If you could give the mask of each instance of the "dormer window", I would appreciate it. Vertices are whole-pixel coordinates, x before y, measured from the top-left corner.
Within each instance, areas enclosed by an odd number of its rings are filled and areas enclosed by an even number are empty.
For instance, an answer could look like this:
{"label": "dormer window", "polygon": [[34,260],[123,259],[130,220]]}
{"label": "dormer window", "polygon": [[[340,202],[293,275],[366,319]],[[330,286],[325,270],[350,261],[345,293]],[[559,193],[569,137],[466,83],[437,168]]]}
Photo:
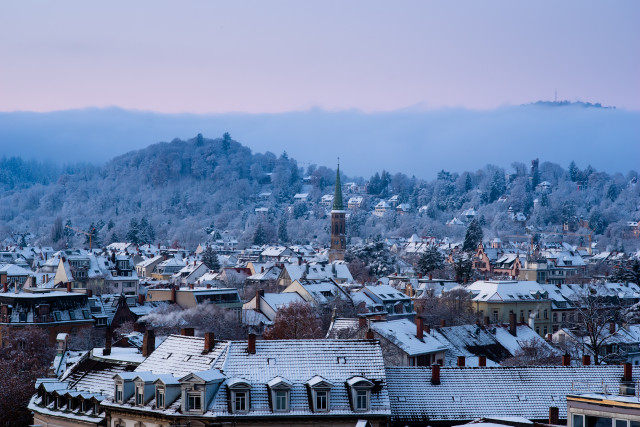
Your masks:
{"label": "dormer window", "polygon": [[271,399],[274,412],[288,412],[290,409],[290,391],[292,387],[292,383],[284,378],[278,376],[267,383],[271,394]]}
{"label": "dormer window", "polygon": [[159,408],[164,409],[165,403],[165,389],[163,388],[158,388],[156,391],[156,407]]}
{"label": "dormer window", "polygon": [[331,382],[319,376],[315,376],[306,383],[311,393],[311,401],[313,406],[312,410],[315,412],[326,412],[330,410],[330,391],[333,386]]}
{"label": "dormer window", "polygon": [[227,386],[230,392],[230,398],[231,408],[233,413],[247,413],[250,409],[250,390],[251,386],[249,382],[240,378],[234,378],[228,381]]}
{"label": "dormer window", "polygon": [[374,385],[372,382],[362,377],[353,377],[347,381],[350,391],[354,411],[361,412],[368,411],[370,408],[370,392]]}
{"label": "dormer window", "polygon": [[138,385],[136,386],[135,399],[136,405],[141,406],[143,406],[144,402],[144,385]]}
{"label": "dormer window", "polygon": [[187,408],[185,408],[189,411],[201,411],[202,407],[201,399],[202,397],[200,392],[189,392],[191,393],[187,393]]}
{"label": "dormer window", "polygon": [[115,388],[115,401],[118,403],[123,403],[123,384],[121,383],[116,383]]}

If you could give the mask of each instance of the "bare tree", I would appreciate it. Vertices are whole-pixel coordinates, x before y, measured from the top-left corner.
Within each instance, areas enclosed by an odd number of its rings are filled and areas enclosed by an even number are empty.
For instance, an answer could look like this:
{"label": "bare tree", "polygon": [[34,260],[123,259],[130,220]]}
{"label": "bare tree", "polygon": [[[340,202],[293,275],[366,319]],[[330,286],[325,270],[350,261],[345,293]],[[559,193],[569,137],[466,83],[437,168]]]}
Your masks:
{"label": "bare tree", "polygon": [[465,289],[457,288],[443,293],[440,297],[429,293],[415,304],[421,306],[422,315],[427,325],[438,325],[443,319],[449,325],[460,325],[472,323],[476,320],[476,315],[473,309],[469,293]]}
{"label": "bare tree", "polygon": [[561,356],[555,352],[540,338],[534,338],[520,343],[520,349],[517,350],[513,356],[504,360],[501,364],[503,366],[534,366],[555,365],[559,365],[561,361]]}
{"label": "bare tree", "polygon": [[27,409],[27,404],[34,392],[35,380],[46,375],[55,354],[54,348],[48,345],[48,335],[46,331],[35,327],[28,327],[14,331],[4,339],[3,345],[0,350],[0,426],[18,426],[31,424],[33,420],[31,413]]}
{"label": "bare tree", "polygon": [[318,339],[324,336],[321,320],[317,315],[311,305],[305,302],[294,302],[278,310],[272,326],[263,333],[263,338],[268,339]]}

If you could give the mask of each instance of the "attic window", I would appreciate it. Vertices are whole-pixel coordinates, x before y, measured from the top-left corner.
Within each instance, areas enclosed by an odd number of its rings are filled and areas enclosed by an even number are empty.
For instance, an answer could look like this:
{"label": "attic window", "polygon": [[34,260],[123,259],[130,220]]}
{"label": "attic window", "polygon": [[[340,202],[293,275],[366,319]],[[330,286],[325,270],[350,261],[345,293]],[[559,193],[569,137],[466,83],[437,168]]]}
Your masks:
{"label": "attic window", "polygon": [[182,360],[185,362],[189,361],[191,357],[192,356],[188,355]]}
{"label": "attic window", "polygon": [[172,354],[173,353],[168,353],[163,357],[166,361],[166,359],[170,359],[169,358]]}
{"label": "attic window", "polygon": [[337,359],[337,363],[340,364],[346,364],[346,358],[341,356],[340,355]]}
{"label": "attic window", "polygon": [[268,358],[267,360],[267,364],[271,366],[275,365],[276,363],[276,359],[274,358]]}

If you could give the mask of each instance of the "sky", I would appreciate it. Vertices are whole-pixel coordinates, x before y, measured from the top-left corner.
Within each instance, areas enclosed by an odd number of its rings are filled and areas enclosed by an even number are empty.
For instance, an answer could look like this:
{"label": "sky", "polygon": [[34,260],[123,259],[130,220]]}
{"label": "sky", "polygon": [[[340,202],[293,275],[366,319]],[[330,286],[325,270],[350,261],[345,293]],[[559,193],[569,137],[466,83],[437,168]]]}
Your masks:
{"label": "sky", "polygon": [[484,1],[447,1],[406,0],[397,2],[373,0],[334,1],[264,0],[247,1],[155,0],[94,2],[57,0],[0,2],[0,112],[24,111],[43,112],[94,107],[109,107],[166,113],[277,113],[308,110],[386,112],[409,108],[431,110],[454,108],[486,110],[547,99],[581,100],[640,111],[640,5],[638,1],[545,0],[537,1],[490,0]]}

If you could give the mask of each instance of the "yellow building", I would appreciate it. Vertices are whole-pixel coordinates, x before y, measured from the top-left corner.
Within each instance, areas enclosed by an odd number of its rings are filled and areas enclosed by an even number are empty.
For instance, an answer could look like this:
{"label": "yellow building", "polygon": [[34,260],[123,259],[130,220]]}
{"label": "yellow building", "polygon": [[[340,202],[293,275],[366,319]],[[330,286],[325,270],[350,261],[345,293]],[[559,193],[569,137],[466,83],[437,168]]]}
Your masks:
{"label": "yellow building", "polygon": [[552,333],[551,310],[551,301],[546,290],[534,281],[477,281],[467,287],[471,294],[472,302],[478,316],[489,323],[509,323],[510,314],[514,313],[518,322],[527,324],[541,336]]}

